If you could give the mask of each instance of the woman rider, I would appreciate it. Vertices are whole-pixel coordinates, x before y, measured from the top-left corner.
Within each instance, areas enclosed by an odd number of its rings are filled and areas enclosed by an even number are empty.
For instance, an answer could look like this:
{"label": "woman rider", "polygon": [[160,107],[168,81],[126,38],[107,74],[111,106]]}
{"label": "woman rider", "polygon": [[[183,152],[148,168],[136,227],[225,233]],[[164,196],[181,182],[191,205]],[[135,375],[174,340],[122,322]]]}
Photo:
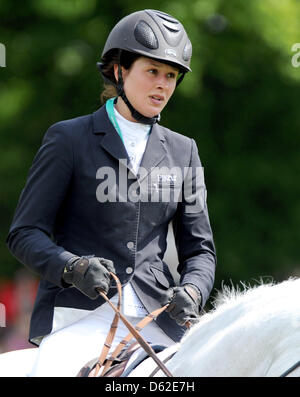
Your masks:
{"label": "woman rider", "polygon": [[[213,287],[216,257],[205,197],[205,188],[201,174],[201,165],[195,141],[159,125],[160,115],[176,88],[190,68],[192,47],[183,25],[170,15],[154,10],[142,10],[126,16],[113,29],[107,39],[98,68],[105,81],[105,105],[92,114],[58,122],[49,128],[35,157],[17,207],[7,240],[9,248],[18,260],[39,274],[40,284],[31,320],[30,341],[39,346],[38,356],[30,376],[75,376],[84,363],[97,356],[109,329],[114,313],[97,291],[100,287],[112,300],[116,299],[116,290],[111,282],[110,271],[118,275],[123,287],[123,313],[135,324],[148,313],[168,302],[170,307],[141,332],[149,342],[170,345],[180,340],[186,330],[185,323],[195,323]],[[173,226],[179,261],[177,269],[180,276],[179,284],[175,285],[172,275],[163,259],[166,248],[166,239],[170,222]],[[129,332],[121,323],[114,340],[114,346]]]}

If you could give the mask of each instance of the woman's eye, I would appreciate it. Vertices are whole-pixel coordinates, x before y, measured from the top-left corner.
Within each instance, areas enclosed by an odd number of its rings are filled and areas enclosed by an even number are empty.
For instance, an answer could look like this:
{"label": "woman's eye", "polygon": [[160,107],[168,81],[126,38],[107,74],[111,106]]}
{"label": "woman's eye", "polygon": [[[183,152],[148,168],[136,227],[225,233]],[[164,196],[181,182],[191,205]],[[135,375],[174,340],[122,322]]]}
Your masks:
{"label": "woman's eye", "polygon": [[[176,77],[176,73],[172,72],[168,73],[166,75],[168,79],[176,79],[177,75]],[[149,73],[154,75],[158,75],[159,71],[157,69],[153,68],[148,70]]]}
{"label": "woman's eye", "polygon": [[172,72],[168,74],[168,78],[171,78],[172,79],[176,77],[175,75],[176,74]]}

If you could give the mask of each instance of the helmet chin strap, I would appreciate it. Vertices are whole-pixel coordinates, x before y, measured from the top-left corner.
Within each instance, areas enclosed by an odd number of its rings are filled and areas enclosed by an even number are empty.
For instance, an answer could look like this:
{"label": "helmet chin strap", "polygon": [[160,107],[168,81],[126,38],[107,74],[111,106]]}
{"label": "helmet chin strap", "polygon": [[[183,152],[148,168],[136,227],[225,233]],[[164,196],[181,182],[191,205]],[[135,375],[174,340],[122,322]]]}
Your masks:
{"label": "helmet chin strap", "polygon": [[117,91],[117,95],[121,97],[129,109],[133,118],[138,122],[144,124],[149,125],[153,125],[158,122],[160,121],[160,114],[157,115],[151,118],[147,117],[143,115],[135,109],[129,101],[125,93],[120,62],[118,64],[118,76]]}

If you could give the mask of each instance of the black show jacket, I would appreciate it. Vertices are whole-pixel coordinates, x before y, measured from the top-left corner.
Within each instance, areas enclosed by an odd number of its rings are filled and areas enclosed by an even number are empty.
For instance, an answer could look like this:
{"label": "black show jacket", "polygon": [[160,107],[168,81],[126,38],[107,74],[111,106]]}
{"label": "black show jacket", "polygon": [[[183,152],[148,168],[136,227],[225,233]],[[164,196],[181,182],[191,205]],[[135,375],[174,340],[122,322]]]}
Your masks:
{"label": "black show jacket", "polygon": [[[36,344],[45,335],[51,332],[55,307],[74,308],[92,310],[104,303],[103,297],[92,300],[73,287],[64,288],[61,279],[66,262],[72,256],[92,255],[113,260],[119,280],[124,285],[130,281],[139,298],[149,312],[160,307],[164,291],[175,284],[167,265],[163,260],[169,223],[173,222],[174,232],[179,260],[178,269],[181,284],[192,283],[202,292],[202,307],[208,298],[214,283],[216,256],[206,202],[197,211],[188,200],[202,194],[203,188],[195,190],[195,173],[188,172],[202,167],[194,140],[156,124],[152,127],[138,175],[133,174],[127,153],[122,141],[108,118],[105,105],[91,114],[56,123],[49,128],[31,166],[26,184],[21,194],[7,240],[8,247],[14,256],[40,276],[40,283],[32,316],[29,339]],[[175,341],[179,341],[186,330],[172,320],[166,312],[155,321]],[[157,199],[158,195],[168,190],[172,193],[181,191],[181,199]],[[188,198],[182,192],[188,177],[193,189]],[[109,297],[116,293],[116,289],[110,288]],[[111,199],[104,200],[106,193]]]}

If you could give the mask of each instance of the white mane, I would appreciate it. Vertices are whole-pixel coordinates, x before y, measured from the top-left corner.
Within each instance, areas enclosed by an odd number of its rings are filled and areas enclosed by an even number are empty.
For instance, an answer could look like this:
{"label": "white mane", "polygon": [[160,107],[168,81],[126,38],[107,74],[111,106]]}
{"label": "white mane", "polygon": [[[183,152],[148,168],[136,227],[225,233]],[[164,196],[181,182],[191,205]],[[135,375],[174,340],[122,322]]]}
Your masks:
{"label": "white mane", "polygon": [[[291,278],[279,284],[270,283],[251,287],[244,286],[244,290],[224,287],[222,292],[216,297],[213,310],[203,315],[199,323],[191,328],[181,341],[179,351],[170,362],[168,366],[171,372],[186,376],[278,376],[296,362],[296,354],[300,361],[300,279]],[[274,360],[277,356],[281,360]]]}
{"label": "white mane", "polygon": [[[212,309],[201,317],[201,321],[204,321],[204,316],[211,315],[219,315],[225,311],[230,311],[238,316],[241,310],[247,310],[248,313],[250,309],[254,310],[256,305],[263,300],[267,299],[269,301],[271,298],[271,294],[277,295],[273,288],[282,284],[277,284],[273,281],[264,282],[262,278],[260,280],[256,280],[256,285],[251,285],[240,281],[240,285],[230,285],[222,284],[221,290],[216,292],[216,294],[211,301]],[[285,283],[295,280],[295,278],[291,278],[284,282]],[[280,288],[282,289],[286,289],[286,283]],[[273,290],[270,290],[271,286]]]}
{"label": "white mane", "polygon": [[231,282],[231,286],[226,284],[222,283],[221,290],[217,292],[216,296],[212,298],[212,304],[215,311],[220,306],[224,304],[231,303],[234,301],[236,301],[246,294],[248,294],[252,289],[252,291],[262,286],[263,288],[276,285],[273,281],[265,282],[261,279],[256,281],[258,283],[252,287],[249,283],[248,285],[244,282],[240,281],[242,288],[238,285],[234,286]]}

